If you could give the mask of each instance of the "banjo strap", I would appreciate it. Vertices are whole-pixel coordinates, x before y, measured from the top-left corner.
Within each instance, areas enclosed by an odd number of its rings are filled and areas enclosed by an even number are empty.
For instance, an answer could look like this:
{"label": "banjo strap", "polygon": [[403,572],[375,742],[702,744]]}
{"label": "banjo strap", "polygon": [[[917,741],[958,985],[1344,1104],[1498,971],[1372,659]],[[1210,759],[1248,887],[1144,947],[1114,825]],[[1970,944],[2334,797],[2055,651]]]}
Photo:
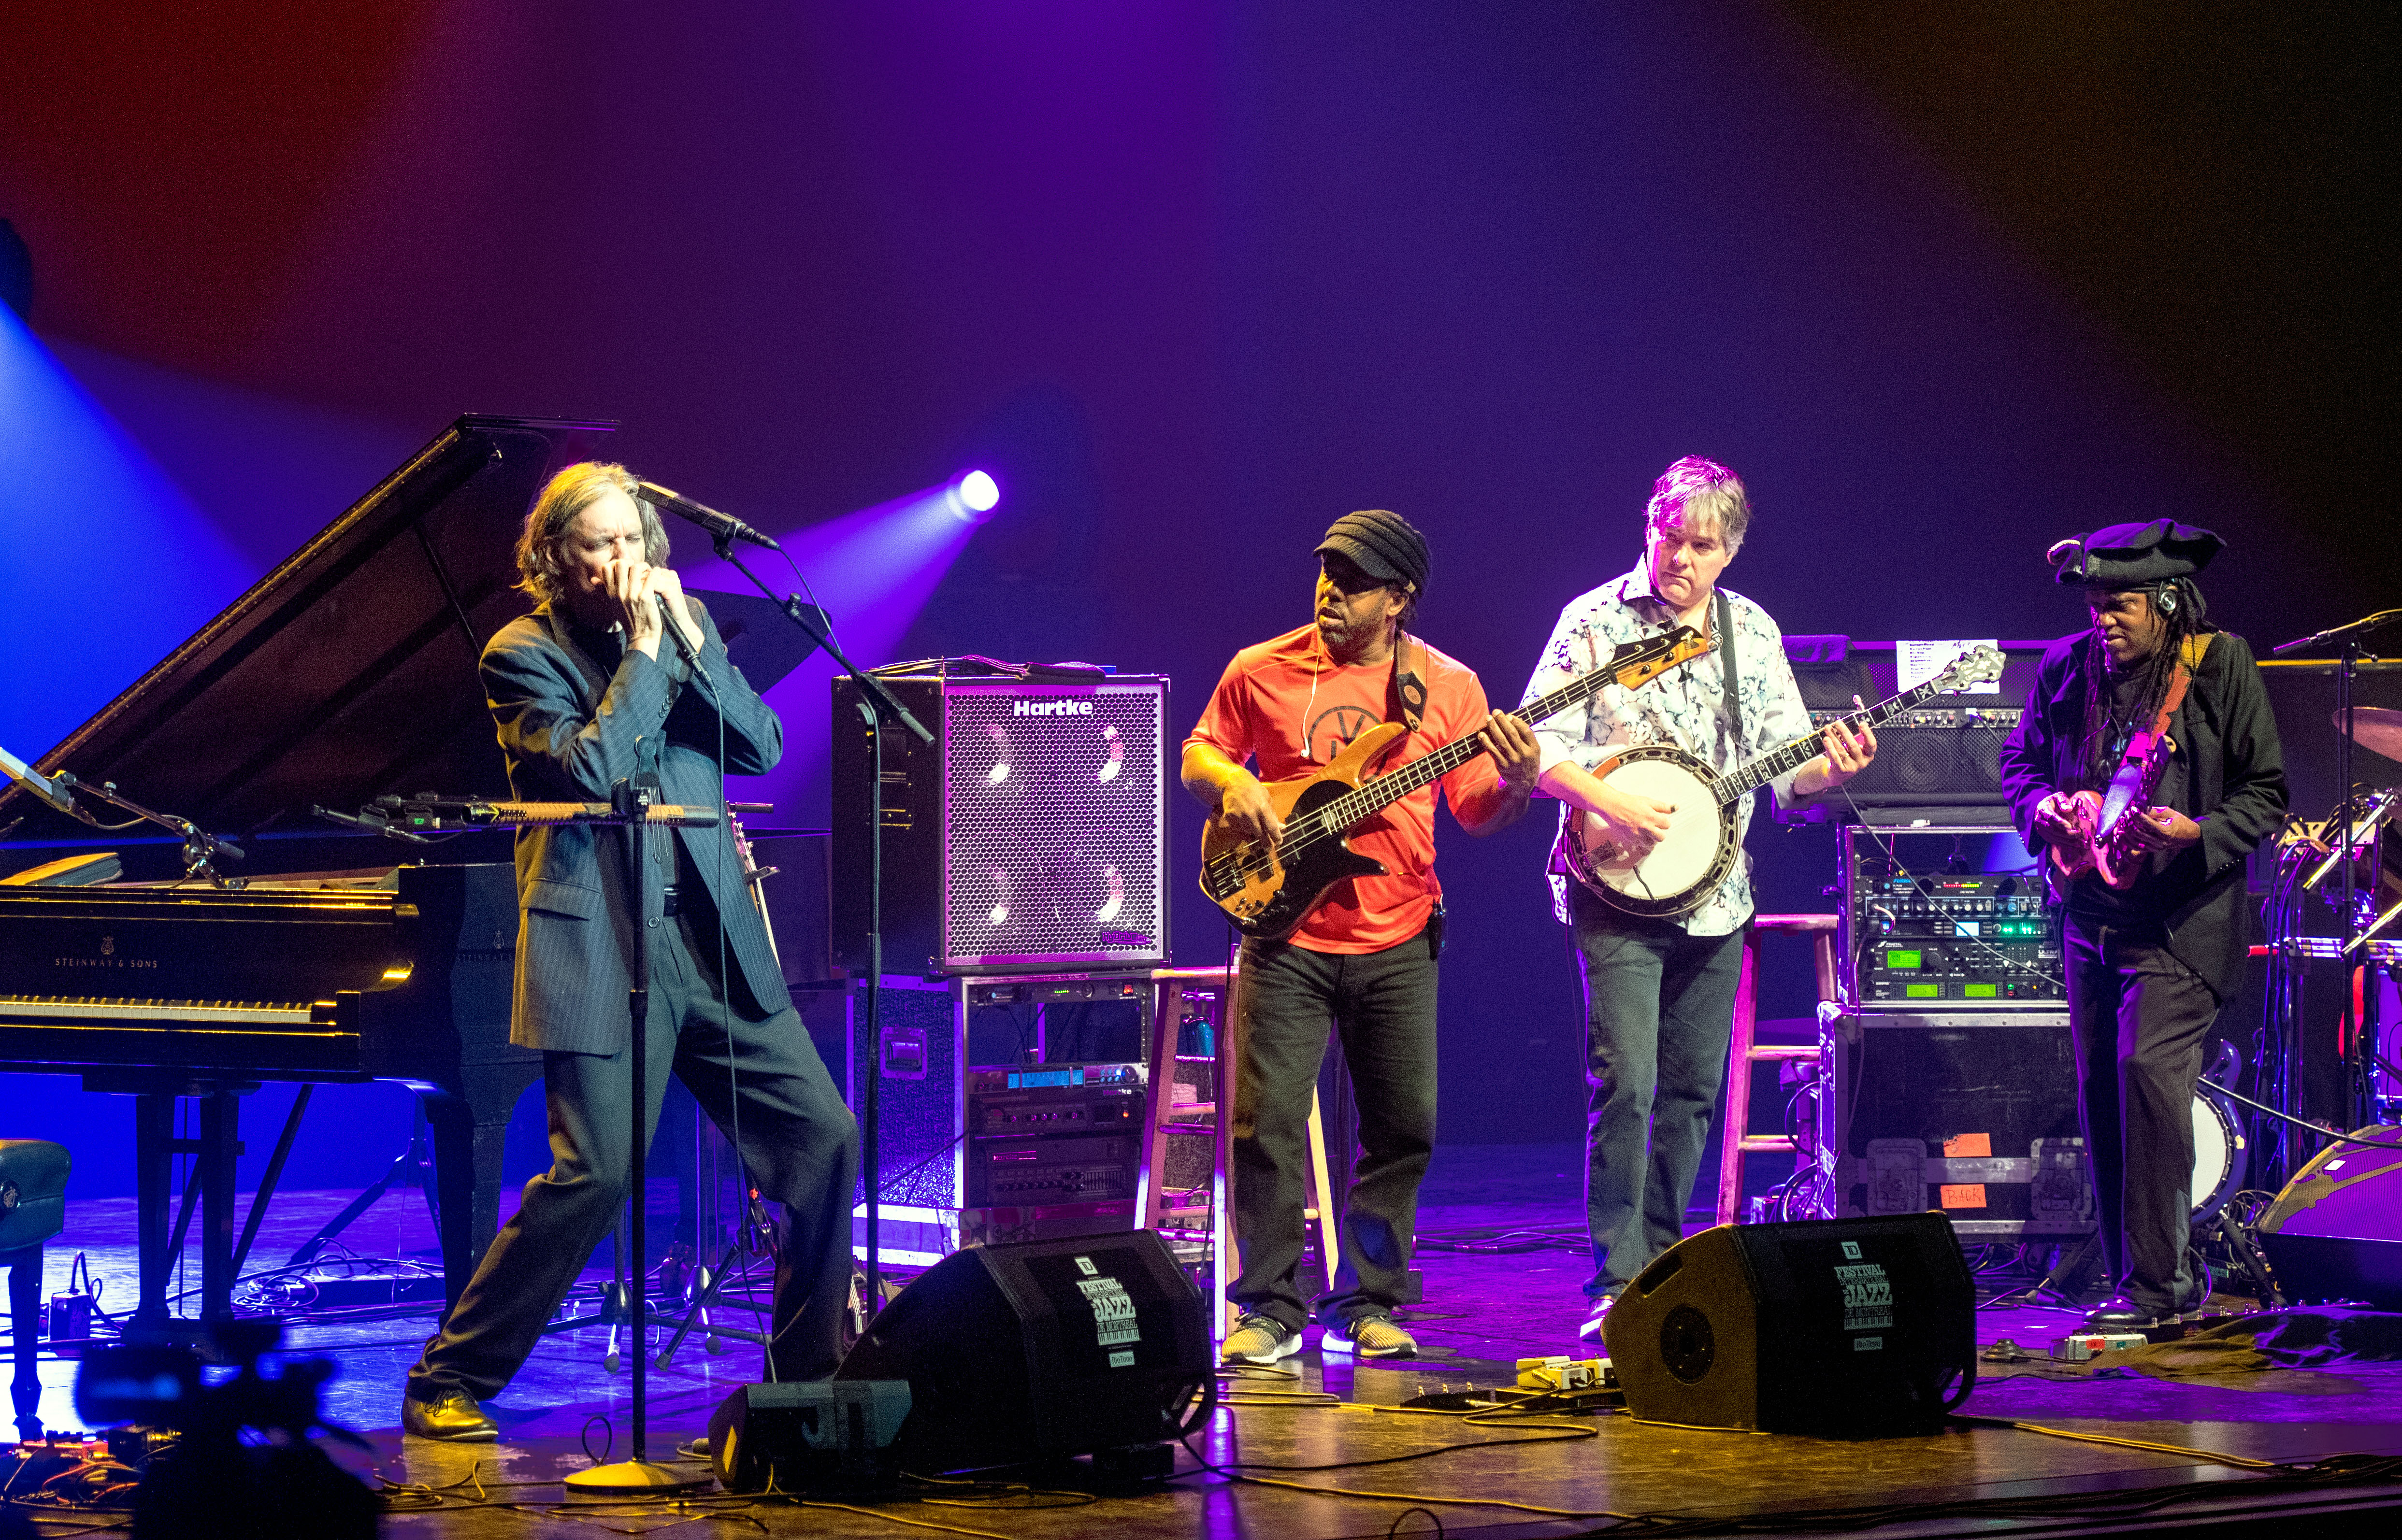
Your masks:
{"label": "banjo strap", "polygon": [[1730,604],[1723,591],[1715,593],[1715,639],[1722,658],[1725,677],[1724,708],[1732,725],[1738,759],[1744,753],[1744,731],[1739,692],[1738,667]]}

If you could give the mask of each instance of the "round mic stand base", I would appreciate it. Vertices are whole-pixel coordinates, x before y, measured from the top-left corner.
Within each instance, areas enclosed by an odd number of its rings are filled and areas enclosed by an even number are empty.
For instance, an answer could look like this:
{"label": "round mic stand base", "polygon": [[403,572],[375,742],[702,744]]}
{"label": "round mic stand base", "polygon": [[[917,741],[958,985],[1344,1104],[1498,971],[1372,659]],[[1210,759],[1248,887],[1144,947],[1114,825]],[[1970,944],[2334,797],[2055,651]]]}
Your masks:
{"label": "round mic stand base", "polygon": [[707,1467],[672,1468],[642,1460],[629,1460],[595,1466],[570,1474],[562,1481],[572,1496],[643,1495],[691,1490],[714,1484],[714,1477]]}

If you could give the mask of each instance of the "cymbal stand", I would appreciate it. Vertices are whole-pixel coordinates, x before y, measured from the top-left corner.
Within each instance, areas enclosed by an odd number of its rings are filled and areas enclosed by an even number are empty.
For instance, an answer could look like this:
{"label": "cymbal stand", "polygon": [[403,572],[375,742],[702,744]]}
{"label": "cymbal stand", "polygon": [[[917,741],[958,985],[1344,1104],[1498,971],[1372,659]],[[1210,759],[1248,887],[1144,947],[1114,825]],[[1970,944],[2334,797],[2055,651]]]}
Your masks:
{"label": "cymbal stand", "polygon": [[[2352,694],[2364,635],[2402,620],[2402,609],[2382,611],[2272,649],[2272,656],[2340,640],[2343,643],[2336,673],[2336,700],[2338,811],[2333,848],[2347,855],[2340,864],[2338,903],[2346,942],[2341,955],[2347,959],[2363,938],[2362,918],[2358,912],[2354,860],[2350,859],[2356,814],[2353,765],[2354,713]],[[2362,1020],[2354,1019],[2346,1040],[2346,1089],[2351,1106],[2349,1126],[2359,1127],[2374,1121],[2375,1097],[2372,1050]]]}

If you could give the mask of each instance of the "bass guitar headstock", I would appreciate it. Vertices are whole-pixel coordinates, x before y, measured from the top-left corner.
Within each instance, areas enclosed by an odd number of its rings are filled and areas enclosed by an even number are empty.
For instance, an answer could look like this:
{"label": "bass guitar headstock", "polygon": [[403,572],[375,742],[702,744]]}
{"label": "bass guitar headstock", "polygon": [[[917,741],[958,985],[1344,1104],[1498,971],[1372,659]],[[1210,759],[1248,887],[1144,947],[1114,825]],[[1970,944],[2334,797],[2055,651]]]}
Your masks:
{"label": "bass guitar headstock", "polygon": [[1648,683],[1677,666],[1712,652],[1714,643],[1690,626],[1680,625],[1663,635],[1619,646],[1604,668],[1621,688],[1633,689]]}

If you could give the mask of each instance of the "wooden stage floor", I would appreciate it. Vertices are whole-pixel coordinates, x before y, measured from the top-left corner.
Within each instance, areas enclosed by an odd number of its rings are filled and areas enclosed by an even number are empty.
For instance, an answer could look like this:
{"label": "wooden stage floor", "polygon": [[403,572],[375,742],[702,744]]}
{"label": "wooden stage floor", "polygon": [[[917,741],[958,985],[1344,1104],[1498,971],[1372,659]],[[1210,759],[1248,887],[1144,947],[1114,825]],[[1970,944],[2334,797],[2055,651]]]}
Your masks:
{"label": "wooden stage floor", "polygon": [[[2249,1469],[2216,1459],[2308,1464],[2339,1455],[2402,1456],[2402,1363],[2274,1370],[2205,1382],[2066,1375],[2046,1362],[1989,1366],[1964,1411],[1989,1420],[1926,1437],[1852,1441],[1640,1425],[1624,1416],[1468,1419],[1403,1412],[1400,1404],[1427,1392],[1509,1384],[1515,1356],[1573,1349],[1584,1266],[1573,1252],[1541,1246],[1513,1251],[1426,1249],[1426,1303],[1410,1319],[1427,1353],[1414,1363],[1364,1367],[1312,1350],[1283,1366],[1291,1380],[1251,1372],[1225,1382],[1232,1400],[1179,1457],[1177,1479],[1138,1496],[1077,1492],[1072,1472],[851,1508],[709,1496],[688,1506],[569,1504],[556,1480],[627,1434],[627,1376],[602,1367],[602,1333],[590,1328],[548,1337],[492,1411],[504,1431],[499,1445],[443,1446],[402,1438],[397,1428],[399,1384],[429,1326],[428,1315],[297,1327],[289,1346],[338,1361],[324,1404],[327,1420],[365,1433],[373,1450],[348,1462],[389,1492],[383,1533],[429,1540],[601,1533],[1050,1536],[1213,1537],[1729,1533],[1912,1535],[2134,1533],[2193,1526],[2245,1534],[2395,1534],[2402,1484]],[[1573,1231],[1581,1221],[1568,1151],[1531,1148],[1440,1154],[1421,1225],[1437,1241],[1510,1231],[1525,1243]],[[670,1461],[730,1390],[758,1376],[755,1347],[711,1354],[689,1343],[670,1369],[653,1371],[650,1453]],[[69,1233],[51,1251],[52,1288],[78,1248],[112,1281],[104,1305],[131,1301],[131,1201],[103,1199],[71,1206]],[[432,1232],[414,1198],[393,1197],[344,1239],[368,1255],[428,1258]],[[280,1195],[256,1254],[278,1261],[349,1194]],[[2046,1344],[2078,1319],[2062,1312],[2007,1307],[1980,1312],[1980,1341]],[[46,1362],[43,1417],[54,1428],[75,1428],[72,1362]],[[1997,1424],[1998,1421],[2131,1441],[2105,1445]],[[81,1527],[63,1514],[43,1533]]]}

